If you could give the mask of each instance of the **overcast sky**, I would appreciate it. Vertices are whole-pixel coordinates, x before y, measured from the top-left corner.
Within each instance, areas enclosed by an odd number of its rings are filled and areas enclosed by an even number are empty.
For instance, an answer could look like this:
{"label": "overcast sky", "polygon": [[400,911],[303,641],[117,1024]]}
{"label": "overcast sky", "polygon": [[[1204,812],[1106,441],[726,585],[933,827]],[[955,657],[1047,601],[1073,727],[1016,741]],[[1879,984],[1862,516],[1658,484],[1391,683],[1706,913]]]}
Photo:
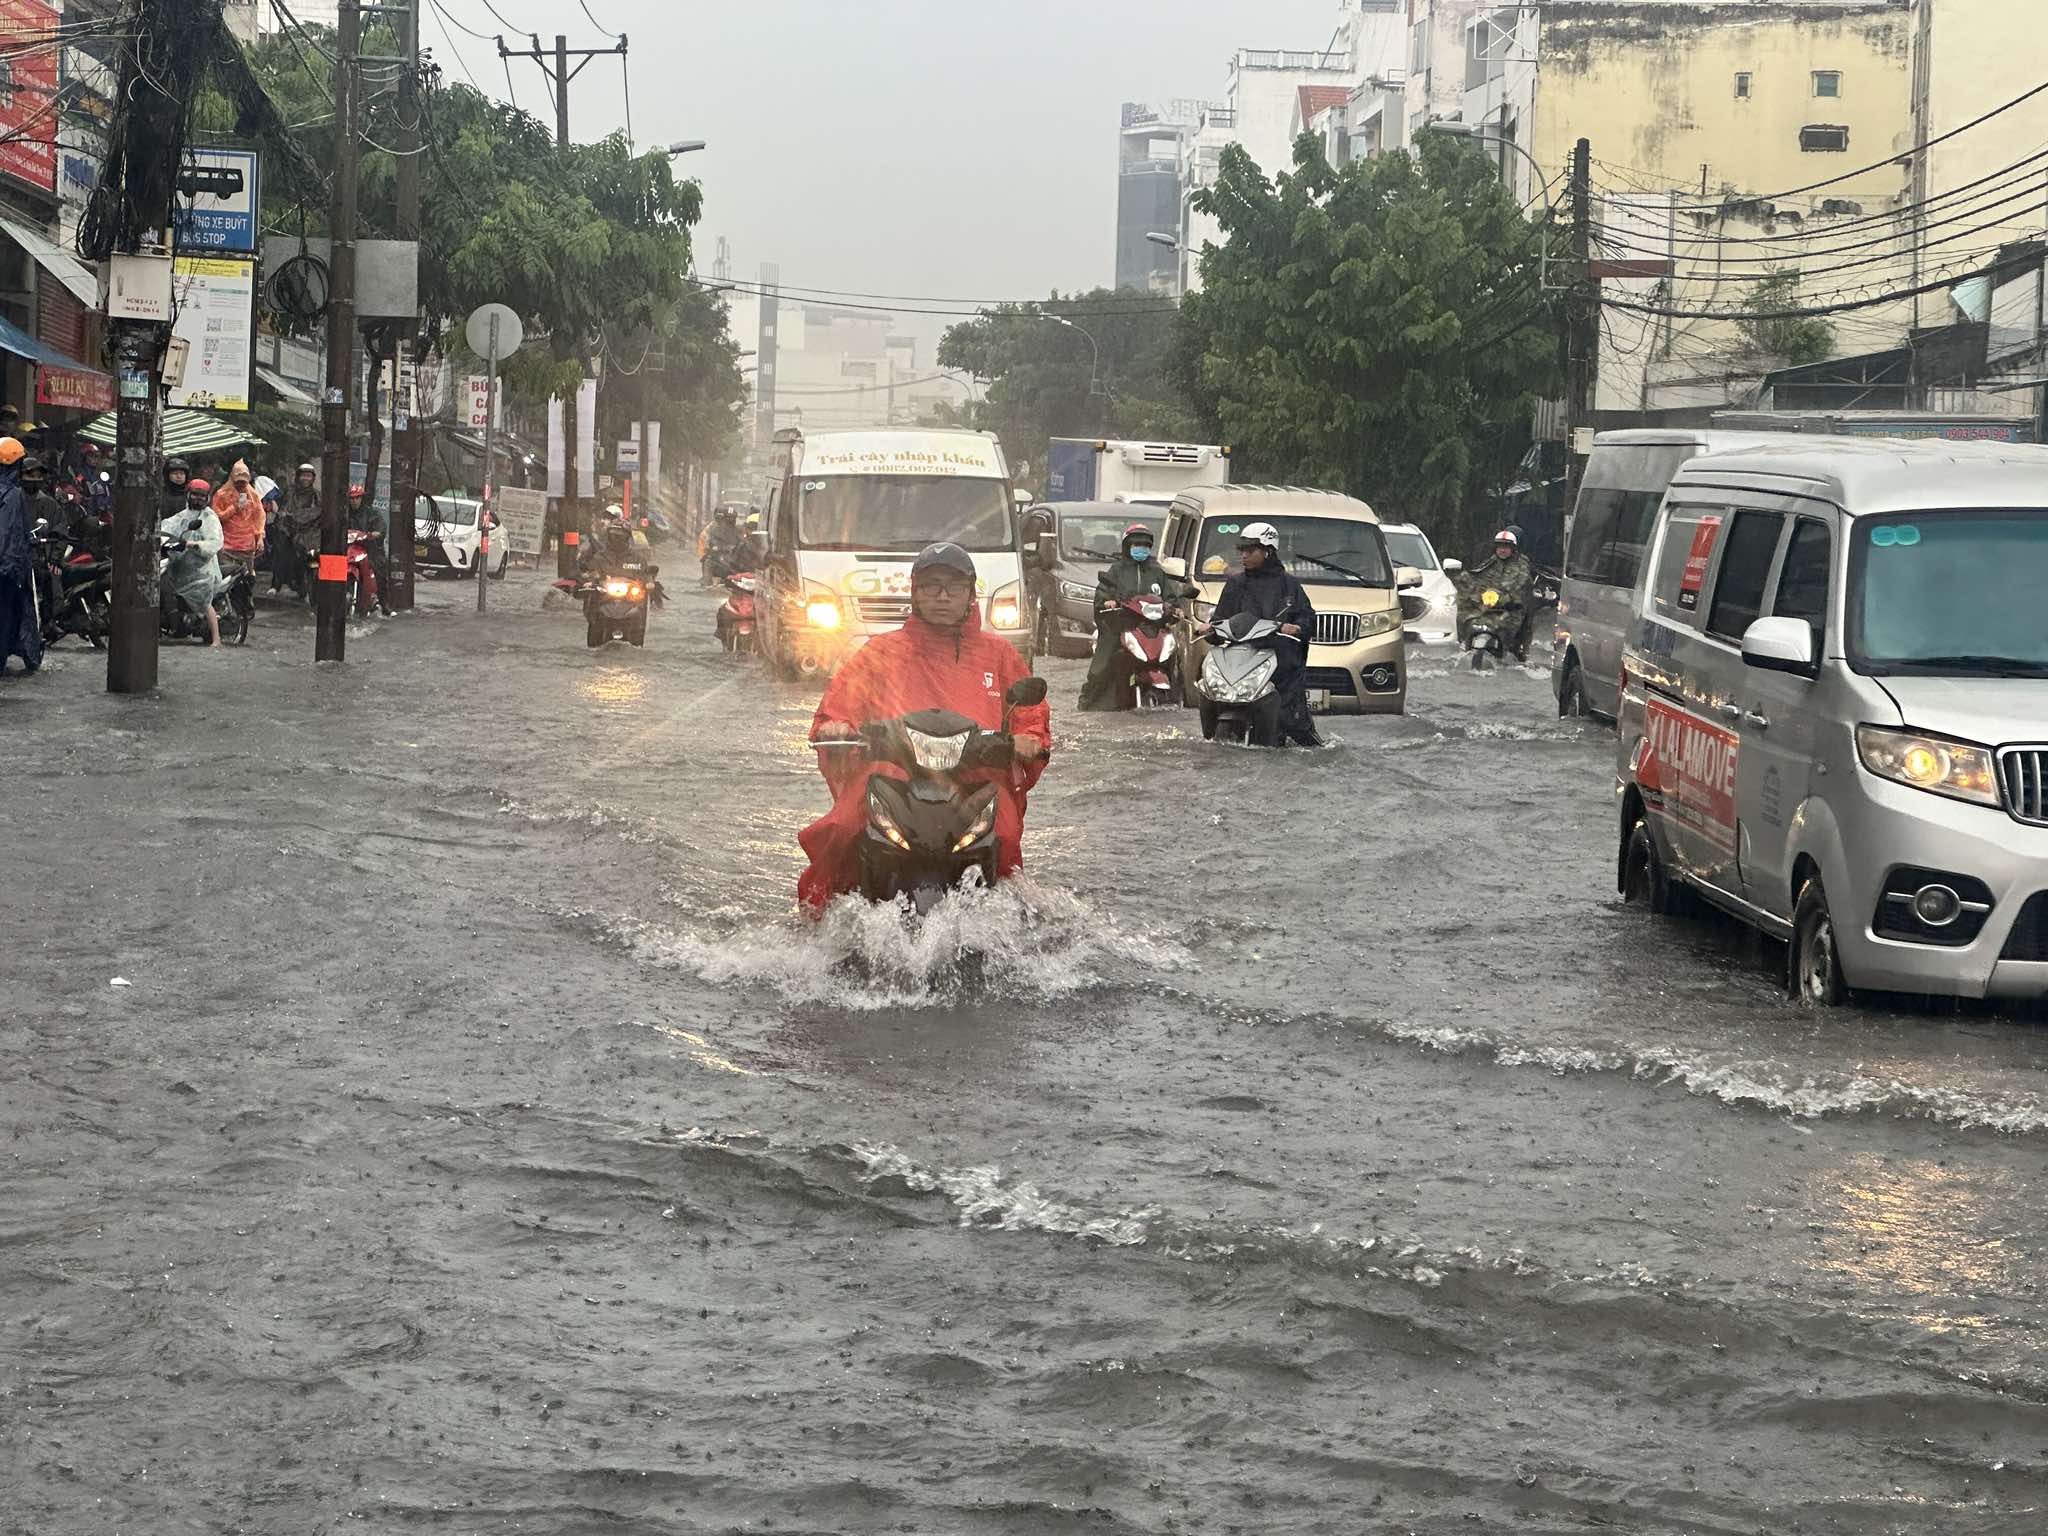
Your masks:
{"label": "overcast sky", "polygon": [[[1339,17],[1333,0],[866,0],[586,0],[601,25],[628,34],[633,130],[640,144],[704,138],[711,147],[677,162],[705,186],[705,217],[697,232],[698,270],[709,273],[719,236],[730,240],[735,278],[752,281],[762,260],[778,262],[785,285],[975,300],[1034,297],[1112,282],[1116,147],[1120,103],[1184,96],[1222,98],[1234,48],[1323,48]],[[437,0],[450,19],[488,35],[540,27],[546,48],[561,28],[575,47],[609,41],[570,0],[488,0]],[[508,85],[494,45],[448,26],[429,4],[422,36],[452,77],[504,98]],[[586,140],[624,124],[625,103],[617,60],[595,59],[571,88],[571,136]],[[510,62],[517,102],[549,122],[553,110],[536,66]],[[930,337],[944,321],[913,327]]]}

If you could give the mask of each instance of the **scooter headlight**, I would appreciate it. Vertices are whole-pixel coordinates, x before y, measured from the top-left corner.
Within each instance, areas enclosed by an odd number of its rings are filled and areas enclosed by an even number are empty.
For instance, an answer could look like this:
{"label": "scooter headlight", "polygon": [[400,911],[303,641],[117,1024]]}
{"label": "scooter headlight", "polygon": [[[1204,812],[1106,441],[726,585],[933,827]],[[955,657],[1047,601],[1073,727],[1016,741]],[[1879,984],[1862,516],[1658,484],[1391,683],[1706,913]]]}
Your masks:
{"label": "scooter headlight", "polygon": [[628,580],[614,578],[605,580],[603,588],[605,595],[609,597],[627,597],[631,594],[632,585]]}
{"label": "scooter headlight", "polygon": [[911,851],[911,845],[897,823],[876,794],[871,790],[868,800],[868,809],[871,827],[892,845],[905,852]]}
{"label": "scooter headlight", "polygon": [[961,762],[968,739],[967,732],[949,736],[930,735],[905,727],[903,733],[911,745],[915,761],[919,767],[931,772],[949,772],[957,768]]}
{"label": "scooter headlight", "polygon": [[952,852],[957,853],[964,852],[988,832],[993,826],[996,814],[996,801],[992,793],[968,827],[953,845]]}
{"label": "scooter headlight", "polygon": [[842,622],[841,609],[835,601],[813,600],[806,606],[806,618],[813,627],[823,630],[836,630]]}

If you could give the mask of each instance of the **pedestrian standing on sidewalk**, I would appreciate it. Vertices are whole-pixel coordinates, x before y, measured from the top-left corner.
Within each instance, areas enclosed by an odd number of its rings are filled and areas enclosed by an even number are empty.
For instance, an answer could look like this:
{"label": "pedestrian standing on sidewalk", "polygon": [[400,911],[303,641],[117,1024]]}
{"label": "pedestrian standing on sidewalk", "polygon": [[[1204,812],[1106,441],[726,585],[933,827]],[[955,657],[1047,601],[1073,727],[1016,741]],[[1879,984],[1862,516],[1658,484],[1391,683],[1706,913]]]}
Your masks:
{"label": "pedestrian standing on sidewalk", "polygon": [[253,476],[246,462],[238,460],[233,467],[229,481],[214,494],[213,508],[220,521],[224,542],[219,561],[224,569],[247,568],[254,577],[258,559],[264,549],[265,515],[263,505],[253,486]]}
{"label": "pedestrian standing on sidewalk", "polygon": [[9,656],[20,655],[29,674],[39,670],[43,648],[34,595],[34,553],[27,522],[27,501],[20,482],[20,467],[26,452],[18,438],[0,436],[0,670],[4,672]]}

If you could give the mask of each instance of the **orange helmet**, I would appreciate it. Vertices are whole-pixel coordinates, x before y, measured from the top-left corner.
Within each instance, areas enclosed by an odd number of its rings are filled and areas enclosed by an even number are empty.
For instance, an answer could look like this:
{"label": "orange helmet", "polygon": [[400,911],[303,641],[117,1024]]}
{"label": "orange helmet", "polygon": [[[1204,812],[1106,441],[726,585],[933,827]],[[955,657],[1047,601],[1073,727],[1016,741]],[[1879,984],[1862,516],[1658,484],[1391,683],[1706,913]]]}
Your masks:
{"label": "orange helmet", "polygon": [[0,437],[0,466],[11,466],[19,463],[27,452],[24,446],[15,436]]}

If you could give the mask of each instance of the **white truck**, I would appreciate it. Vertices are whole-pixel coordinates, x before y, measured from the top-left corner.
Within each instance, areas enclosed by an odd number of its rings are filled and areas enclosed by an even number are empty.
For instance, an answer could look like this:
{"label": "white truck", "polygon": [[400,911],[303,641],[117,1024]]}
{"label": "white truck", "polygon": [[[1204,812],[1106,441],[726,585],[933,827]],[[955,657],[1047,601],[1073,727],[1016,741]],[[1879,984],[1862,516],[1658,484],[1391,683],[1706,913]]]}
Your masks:
{"label": "white truck", "polygon": [[1048,457],[1046,502],[1121,502],[1165,508],[1179,490],[1198,485],[1230,484],[1230,449],[1216,445],[1094,439],[1052,438]]}

